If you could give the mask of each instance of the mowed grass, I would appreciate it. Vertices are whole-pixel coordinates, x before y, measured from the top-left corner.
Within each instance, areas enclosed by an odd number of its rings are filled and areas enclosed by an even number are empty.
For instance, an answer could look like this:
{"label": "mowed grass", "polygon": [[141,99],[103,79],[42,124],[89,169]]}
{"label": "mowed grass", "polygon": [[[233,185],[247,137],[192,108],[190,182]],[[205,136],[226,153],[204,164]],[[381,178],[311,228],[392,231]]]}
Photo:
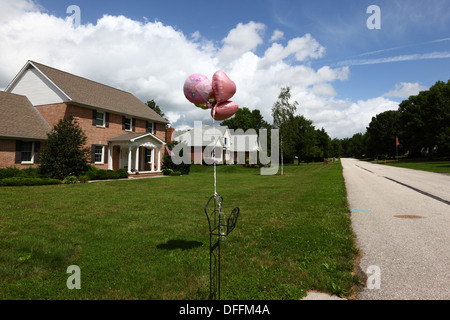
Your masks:
{"label": "mowed grass", "polygon": [[450,173],[450,161],[443,160],[439,160],[429,161],[421,159],[399,159],[399,161],[393,160],[387,161],[385,164],[382,160],[377,163],[393,166],[425,171],[441,173]]}
{"label": "mowed grass", "polygon": [[[203,209],[213,192],[213,167],[193,166],[189,176],[90,183],[86,184],[28,187],[0,187],[0,299],[140,299],[201,300],[209,298],[209,229]],[[217,167],[217,192],[223,196],[225,213],[229,214],[235,206],[240,206],[240,215],[235,229],[221,245],[221,299],[245,300],[260,299],[301,299],[309,289],[345,296],[351,295],[361,281],[354,273],[354,262],[358,255],[348,213],[345,187],[340,163],[320,164],[284,166],[284,176],[261,176],[259,170],[237,166]],[[66,269],[71,265],[79,266],[81,273],[81,289],[68,290],[66,282],[70,275]]]}

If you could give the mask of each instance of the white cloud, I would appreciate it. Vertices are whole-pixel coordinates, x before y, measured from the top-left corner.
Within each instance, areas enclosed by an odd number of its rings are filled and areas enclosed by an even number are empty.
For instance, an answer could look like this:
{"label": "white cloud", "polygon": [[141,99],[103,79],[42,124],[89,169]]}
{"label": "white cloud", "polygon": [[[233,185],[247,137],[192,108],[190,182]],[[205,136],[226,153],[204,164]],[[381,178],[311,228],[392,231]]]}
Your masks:
{"label": "white cloud", "polygon": [[272,36],[269,41],[272,42],[278,41],[279,40],[284,39],[284,34],[283,32],[279,30],[275,30],[272,35]]}
{"label": "white cloud", "polygon": [[403,82],[395,85],[395,89],[383,94],[384,97],[389,97],[406,98],[417,95],[421,91],[429,90],[428,89],[428,87],[420,85],[419,83],[407,83]]}
{"label": "white cloud", "polygon": [[223,46],[219,52],[218,57],[222,62],[227,63],[233,60],[239,58],[243,54],[249,51],[254,51],[257,47],[263,43],[262,35],[266,28],[264,24],[258,23],[252,21],[246,24],[239,23],[236,28],[232,29],[227,36],[227,37],[222,40]]}
{"label": "white cloud", "polygon": [[[260,57],[256,49],[264,44],[263,37],[267,27],[258,22],[240,23],[218,44],[210,39],[204,39],[199,31],[186,37],[181,31],[160,22],[137,21],[121,16],[105,15],[94,24],[85,24],[75,29],[64,19],[45,13],[43,9],[26,0],[0,2],[0,42],[2,46],[0,53],[0,88],[5,88],[28,60],[33,60],[115,87],[132,92],[143,101],[154,99],[176,128],[192,127],[195,120],[213,123],[209,111],[197,108],[185,99],[182,88],[185,80],[190,74],[201,73],[211,78],[215,71],[224,70],[237,85],[236,95],[231,99],[243,107],[259,109],[267,121],[272,122],[271,109],[279,94],[281,87],[290,85],[293,100],[299,101],[298,112],[313,120],[317,127],[324,127],[331,136],[346,137],[365,128],[373,115],[386,108],[396,108],[395,104],[384,97],[356,102],[337,100],[333,82],[349,79],[349,67],[333,68],[326,66],[314,70],[307,62],[324,56],[326,50],[310,34],[290,39],[285,46],[274,42]],[[281,39],[282,31],[274,30],[272,40]]]}

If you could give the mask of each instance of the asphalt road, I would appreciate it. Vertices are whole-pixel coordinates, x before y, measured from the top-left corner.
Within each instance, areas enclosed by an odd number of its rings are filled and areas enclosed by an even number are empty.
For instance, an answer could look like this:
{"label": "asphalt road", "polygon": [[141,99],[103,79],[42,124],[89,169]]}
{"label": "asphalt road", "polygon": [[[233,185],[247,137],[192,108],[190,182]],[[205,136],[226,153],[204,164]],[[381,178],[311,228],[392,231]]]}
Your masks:
{"label": "asphalt road", "polygon": [[367,286],[356,298],[360,300],[446,300],[450,299],[450,175],[433,173],[369,163],[352,159],[342,159],[353,230],[356,235],[359,249],[363,252],[360,262],[361,269],[367,276]]}

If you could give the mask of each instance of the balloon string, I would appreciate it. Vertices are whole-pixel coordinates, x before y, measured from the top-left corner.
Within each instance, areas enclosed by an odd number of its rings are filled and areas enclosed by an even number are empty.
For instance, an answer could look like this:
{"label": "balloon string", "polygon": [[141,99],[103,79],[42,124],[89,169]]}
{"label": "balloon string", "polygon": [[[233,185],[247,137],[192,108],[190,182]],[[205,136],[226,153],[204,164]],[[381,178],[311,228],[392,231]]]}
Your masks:
{"label": "balloon string", "polygon": [[[214,193],[215,197],[217,195],[216,188],[216,169],[215,152],[216,146],[214,146],[213,149],[213,157],[214,175]],[[216,108],[212,107],[213,111],[213,128],[215,134],[215,109]]]}

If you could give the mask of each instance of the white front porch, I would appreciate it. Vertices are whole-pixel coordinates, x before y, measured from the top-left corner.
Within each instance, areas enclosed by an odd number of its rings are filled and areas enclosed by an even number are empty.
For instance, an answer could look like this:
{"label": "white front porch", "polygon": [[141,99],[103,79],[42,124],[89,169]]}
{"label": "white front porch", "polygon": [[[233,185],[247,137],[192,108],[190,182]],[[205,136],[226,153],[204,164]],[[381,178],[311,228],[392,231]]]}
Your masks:
{"label": "white front porch", "polygon": [[149,133],[145,134],[126,134],[109,140],[108,169],[113,170],[122,169],[126,169],[129,174],[151,172],[161,172],[162,158],[162,150],[164,147],[165,143],[161,140]]}

